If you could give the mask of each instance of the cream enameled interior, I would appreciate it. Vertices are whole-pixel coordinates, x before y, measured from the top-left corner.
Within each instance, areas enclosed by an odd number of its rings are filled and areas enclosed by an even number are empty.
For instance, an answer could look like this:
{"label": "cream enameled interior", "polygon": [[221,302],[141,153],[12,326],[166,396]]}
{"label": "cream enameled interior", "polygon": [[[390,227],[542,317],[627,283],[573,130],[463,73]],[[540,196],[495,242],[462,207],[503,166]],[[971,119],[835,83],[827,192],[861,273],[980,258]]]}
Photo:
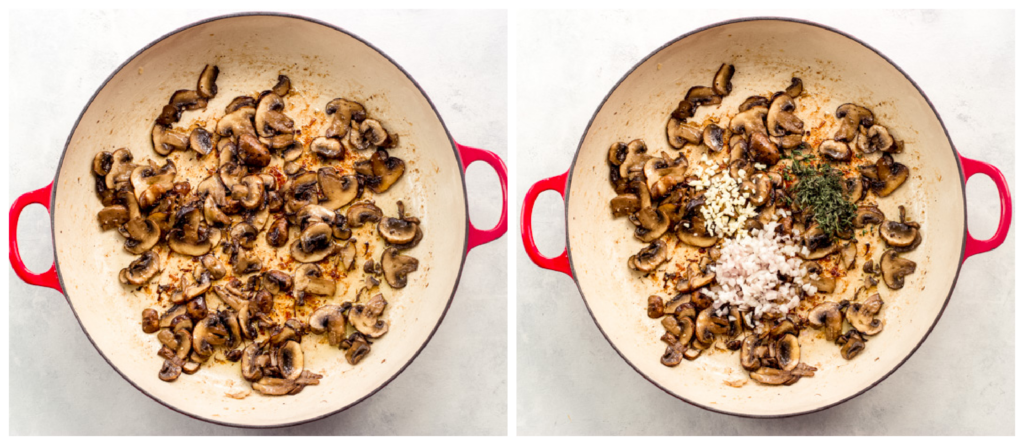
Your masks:
{"label": "cream enameled interior", "polygon": [[[936,115],[916,88],[893,66],[873,51],[842,35],[812,25],[776,20],[758,20],[721,25],[686,37],[657,52],[619,84],[597,114],[579,150],[571,176],[568,200],[568,235],[572,264],[583,295],[598,324],[617,350],[642,373],[673,394],[712,409],[747,415],[783,415],[804,412],[831,405],[859,393],[895,368],[916,347],[936,319],[950,291],[959,265],[964,229],[963,195],[955,155]],[[608,181],[607,152],[613,142],[644,138],[652,155],[664,150],[675,155],[666,140],[665,127],[668,116],[692,85],[708,85],[722,62],[735,64],[734,89],[721,106],[735,114],[736,107],[748,96],[785,89],[793,75],[801,78],[812,99],[799,98],[797,114],[806,122],[818,122],[844,102],[853,102],[871,107],[879,121],[906,142],[906,151],[895,158],[913,169],[909,181],[890,197],[880,200],[880,208],[891,218],[897,217],[897,204],[907,205],[909,218],[923,223],[923,245],[904,256],[918,263],[918,271],[901,291],[892,291],[880,284],[886,327],[880,335],[870,338],[865,351],[853,361],[842,360],[837,347],[815,338],[816,331],[805,331],[801,338],[803,360],[820,369],[814,377],[803,379],[793,386],[769,387],[750,382],[738,389],[724,384],[725,380],[747,379],[735,353],[719,352],[668,369],[658,361],[665,348],[660,321],[646,317],[646,298],[658,289],[627,268],[627,259],[644,245],[633,237],[630,223],[622,219],[613,219],[607,203],[615,195]],[[850,286],[837,297],[851,298],[856,286]],[[703,106],[694,120],[701,123],[709,108]],[[872,257],[877,261],[882,251],[876,250]]]}
{"label": "cream enameled interior", "polygon": [[[56,252],[64,289],[85,330],[113,366],[147,393],[185,413],[210,420],[242,425],[274,425],[304,421],[346,407],[381,387],[412,359],[438,323],[454,290],[465,246],[465,197],[458,162],[445,129],[424,95],[405,74],[378,52],[345,33],[306,20],[272,16],[247,16],[221,19],[189,28],[164,39],[132,60],[112,78],[89,106],[73,135],[60,168],[53,210]],[[392,324],[389,333],[374,343],[370,356],[356,367],[346,364],[342,352],[308,337],[303,340],[307,368],[325,375],[319,386],[307,387],[299,396],[267,397],[254,394],[239,401],[224,395],[249,386],[241,377],[237,366],[213,366],[169,384],[156,378],[163,359],[156,356],[159,345],[155,335],[144,334],[140,327],[140,311],[153,305],[153,299],[117,282],[117,273],[133,259],[122,247],[122,238],[114,232],[101,232],[95,216],[102,207],[94,191],[90,164],[97,151],[130,147],[137,161],[150,157],[164,162],[150,147],[151,124],[174,90],[194,88],[199,73],[207,62],[220,66],[219,93],[204,112],[186,112],[183,120],[222,115],[224,107],[233,97],[271,88],[279,73],[287,74],[310,106],[289,102],[287,112],[300,126],[316,116],[323,122],[323,106],[333,97],[353,98],[400,137],[400,146],[391,153],[404,159],[408,167],[402,180],[384,195],[374,198],[386,214],[395,214],[394,200],[403,199],[410,213],[421,218],[425,235],[419,246],[407,252],[420,260],[420,267],[404,290],[392,291],[385,283],[380,286],[390,304],[385,314]],[[195,187],[197,172],[182,172],[191,154],[175,153],[180,175],[189,173]],[[340,289],[337,299],[351,299],[357,288]]]}

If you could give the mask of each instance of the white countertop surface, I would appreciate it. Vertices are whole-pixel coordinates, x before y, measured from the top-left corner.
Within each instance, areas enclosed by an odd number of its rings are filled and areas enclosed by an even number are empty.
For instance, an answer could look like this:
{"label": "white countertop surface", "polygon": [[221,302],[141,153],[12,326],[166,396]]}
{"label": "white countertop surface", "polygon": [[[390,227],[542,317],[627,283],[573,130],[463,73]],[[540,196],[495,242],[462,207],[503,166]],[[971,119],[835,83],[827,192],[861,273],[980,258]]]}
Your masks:
{"label": "white countertop surface", "polygon": [[[713,413],[682,402],[646,381],[615,353],[595,325],[570,277],[535,267],[517,242],[517,351],[517,430],[519,434],[697,434],[701,435],[904,434],[1014,434],[1014,235],[1012,231],[1000,249],[967,260],[945,314],[924,344],[899,370],[872,390],[841,405],[819,413],[780,420],[745,419]],[[587,123],[607,93],[634,64],[673,38],[702,26],[744,16],[791,16],[815,21],[852,34],[887,55],[917,82],[939,111],[956,146],[966,156],[999,166],[1014,189],[1014,19],[1012,11],[883,12],[691,11],[521,11],[518,15],[517,203],[535,181],[566,172]],[[995,229],[1000,213],[994,184],[978,175],[967,187],[968,223],[976,237],[987,238]],[[556,193],[546,193],[538,200],[533,219],[537,241],[546,256],[560,253],[564,245],[564,206]]]}
{"label": "white countertop surface", "polygon": [[[505,434],[507,429],[507,237],[470,252],[458,290],[444,322],[418,358],[393,382],[369,399],[337,415],[297,427],[259,431],[223,427],[199,421],[165,408],[128,384],[99,355],[83,333],[65,299],[53,290],[26,285],[10,270],[10,434],[146,434],[417,434]],[[72,125],[91,95],[118,65],[151,41],[179,27],[223,12],[197,11],[108,12],[51,10],[46,12],[12,12],[10,18],[10,129],[10,182],[10,199],[50,183]],[[401,64],[430,96],[453,136],[461,143],[491,150],[507,158],[507,15],[505,11],[303,11],[297,12],[339,26],[369,41]],[[53,262],[48,217],[40,206],[29,207],[22,216],[20,243],[25,261],[35,271],[45,270]],[[501,196],[496,175],[483,164],[475,164],[469,173],[470,212],[477,227],[491,227],[498,219]]]}

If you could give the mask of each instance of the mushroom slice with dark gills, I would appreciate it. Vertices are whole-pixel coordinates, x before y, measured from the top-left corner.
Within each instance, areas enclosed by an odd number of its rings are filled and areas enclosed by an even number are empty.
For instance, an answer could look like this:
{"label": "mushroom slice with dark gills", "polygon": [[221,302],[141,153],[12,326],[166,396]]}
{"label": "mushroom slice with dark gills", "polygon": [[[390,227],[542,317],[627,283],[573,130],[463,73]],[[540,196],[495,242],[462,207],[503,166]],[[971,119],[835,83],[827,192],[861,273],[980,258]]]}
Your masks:
{"label": "mushroom slice with dark gills", "polygon": [[201,73],[197,83],[197,87],[196,91],[200,97],[207,99],[215,97],[218,91],[216,83],[219,73],[219,68],[215,65],[206,65]]}
{"label": "mushroom slice with dark gills", "polygon": [[789,134],[782,136],[771,136],[769,139],[779,147],[786,149],[791,149],[795,148],[799,146],[803,143],[803,133],[799,134]]}
{"label": "mushroom slice with dark gills", "polygon": [[840,127],[835,134],[834,140],[845,142],[854,142],[859,130],[859,126],[871,127],[874,123],[874,117],[872,112],[867,108],[851,103],[847,103],[837,107],[836,116],[840,121]]}
{"label": "mushroom slice with dark gills", "polygon": [[239,96],[232,99],[230,103],[225,107],[225,114],[230,114],[239,109],[244,108],[252,108],[254,111],[257,104],[255,99],[250,96]]}
{"label": "mushroom slice with dark gills", "polygon": [[859,176],[853,177],[845,178],[840,181],[840,184],[845,197],[851,202],[855,203],[863,199],[866,194],[867,187],[865,186],[865,182],[862,177],[858,175]]}
{"label": "mushroom slice with dark gills", "polygon": [[129,213],[127,208],[122,205],[111,205],[103,208],[98,214],[98,220],[101,226],[101,229],[105,231],[119,227],[129,221]]}
{"label": "mushroom slice with dark gills", "polygon": [[275,94],[282,97],[286,95],[290,92],[291,88],[291,82],[290,78],[285,75],[279,75],[277,80],[277,82],[271,90]]}
{"label": "mushroom slice with dark gills", "polygon": [[361,304],[357,304],[353,306],[349,315],[349,321],[357,331],[370,338],[378,338],[384,335],[388,330],[389,326],[389,322],[379,318],[387,305],[387,301],[383,298],[382,294],[377,294],[368,301],[365,305]]}
{"label": "mushroom slice with dark gills", "polygon": [[101,151],[94,157],[93,164],[93,173],[97,176],[103,178],[110,172],[113,165],[113,157],[112,153],[105,151]]}
{"label": "mushroom slice with dark gills", "polygon": [[312,172],[305,172],[296,176],[287,183],[282,191],[284,202],[284,211],[286,215],[293,215],[307,205],[319,203],[317,183],[317,174]]}
{"label": "mushroom slice with dark gills", "polygon": [[254,382],[260,380],[263,376],[262,368],[258,363],[258,358],[261,354],[262,350],[256,343],[251,343],[243,350],[241,360],[241,371],[242,375],[246,380]]}
{"label": "mushroom slice with dark gills", "polygon": [[751,96],[747,98],[739,105],[738,110],[741,113],[756,107],[761,107],[765,108],[765,113],[767,113],[767,110],[770,104],[768,98],[761,96]]}
{"label": "mushroom slice with dark gills", "polygon": [[829,236],[822,231],[819,226],[815,223],[802,235],[802,242],[809,252],[805,255],[802,251],[797,255],[806,260],[817,260],[828,256],[835,252],[837,246],[832,241]]}
{"label": "mushroom slice with dark gills", "polygon": [[780,137],[790,133],[802,133],[804,128],[804,123],[793,113],[796,108],[793,98],[787,94],[783,93],[775,96],[771,102],[767,115],[767,131],[769,135]]}
{"label": "mushroom slice with dark gills", "polygon": [[346,217],[349,228],[358,228],[367,223],[377,222],[381,220],[383,214],[380,208],[370,202],[359,202],[351,206],[347,212]]}
{"label": "mushroom slice with dark gills", "polygon": [[175,213],[175,227],[167,235],[167,243],[171,250],[182,255],[195,256],[204,255],[210,251],[213,245],[211,241],[211,231],[202,220],[203,216],[199,209],[200,201],[193,201],[185,205]]}
{"label": "mushroom slice with dark gills", "polygon": [[847,360],[851,360],[861,353],[865,347],[865,341],[859,332],[855,329],[851,329],[836,340],[837,344],[841,345],[841,356]]}
{"label": "mushroom slice with dark gills", "polygon": [[256,136],[256,131],[253,125],[252,120],[256,113],[256,108],[252,106],[242,106],[230,112],[218,121],[216,130],[219,135],[225,137],[238,137],[242,135],[247,135]]}
{"label": "mushroom slice with dark gills", "polygon": [[620,156],[622,160],[618,167],[620,177],[629,180],[643,174],[643,169],[649,156],[647,154],[647,147],[644,140],[636,139],[627,144],[624,154]]}
{"label": "mushroom slice with dark gills", "polygon": [[884,327],[884,321],[876,317],[880,310],[883,302],[879,294],[875,293],[862,302],[853,302],[847,307],[845,312],[846,320],[858,331],[867,336],[876,335],[882,331]]}
{"label": "mushroom slice with dark gills", "polygon": [[364,107],[359,103],[345,99],[337,98],[330,101],[325,108],[325,113],[328,119],[328,126],[325,132],[324,136],[328,138],[338,138],[347,136],[351,125],[352,121],[360,122],[364,120],[366,115]]}
{"label": "mushroom slice with dark gills", "polygon": [[779,162],[781,155],[778,148],[775,143],[771,141],[765,133],[756,132],[750,135],[750,140],[747,152],[748,156],[753,162],[763,164],[769,166],[773,166]]}
{"label": "mushroom slice with dark gills", "polygon": [[209,254],[201,257],[200,262],[204,270],[210,273],[211,278],[214,280],[218,280],[226,276],[227,270],[215,255]]}
{"label": "mushroom slice with dark gills", "polygon": [[750,334],[742,341],[740,349],[740,363],[743,368],[748,371],[755,371],[761,367],[760,358],[755,352],[755,348],[760,345],[760,337],[754,334]]}
{"label": "mushroom slice with dark gills", "polygon": [[725,64],[723,63],[717,71],[713,82],[712,89],[714,93],[720,96],[727,96],[732,90],[732,85],[731,80],[735,72],[735,67],[731,64]]}
{"label": "mushroom slice with dark gills", "polygon": [[707,285],[711,283],[715,277],[715,273],[707,270],[703,271],[698,268],[695,264],[691,263],[686,273],[682,279],[676,283],[675,290],[679,292],[691,292]]}
{"label": "mushroom slice with dark gills", "polygon": [[262,288],[267,290],[274,295],[289,291],[292,287],[293,281],[291,276],[284,272],[277,270],[269,270],[263,277]]}
{"label": "mushroom slice with dark gills", "polygon": [[303,263],[315,263],[335,253],[338,247],[333,240],[333,232],[330,224],[319,222],[311,225],[300,233],[299,237],[293,243],[290,250],[291,255],[294,260]]}
{"label": "mushroom slice with dark gills", "polygon": [[300,344],[290,339],[278,348],[277,363],[282,375],[286,379],[293,380],[298,379],[302,372],[304,367],[304,356]]}
{"label": "mushroom slice with dark gills", "polygon": [[[808,275],[807,282],[815,286],[817,293],[831,293],[835,290],[836,284],[835,277],[824,276],[824,269],[816,261],[808,260],[801,265]],[[818,278],[813,278],[814,275]]]}
{"label": "mushroom slice with dark gills", "polygon": [[299,301],[303,300],[306,295],[333,296],[336,290],[336,282],[330,279],[324,278],[321,269],[316,264],[304,264],[295,271],[294,286],[294,292]]}
{"label": "mushroom slice with dark gills", "polygon": [[695,340],[704,345],[711,345],[715,339],[715,335],[720,335],[728,333],[731,328],[727,319],[714,315],[715,308],[709,307],[700,312],[697,316],[695,323]]}
{"label": "mushroom slice with dark gills", "polygon": [[785,90],[785,94],[789,95],[790,97],[795,98],[801,95],[803,91],[803,83],[801,79],[796,77],[791,78],[791,83]]}
{"label": "mushroom slice with dark gills", "polygon": [[327,159],[344,159],[344,149],[340,141],[334,138],[319,137],[310,142],[310,151]]}
{"label": "mushroom slice with dark gills", "polygon": [[750,378],[759,383],[767,385],[790,385],[799,380],[801,376],[790,372],[774,368],[763,367],[755,371],[750,373]]}
{"label": "mushroom slice with dark gills", "polygon": [[890,153],[884,153],[875,164],[877,173],[878,181],[873,184],[873,189],[876,194],[881,197],[885,197],[890,195],[904,183],[909,176],[909,168],[902,164],[895,162]]}
{"label": "mushroom slice with dark gills", "polygon": [[390,155],[384,150],[377,150],[371,158],[372,171],[374,176],[367,180],[367,186],[375,193],[384,193],[403,176],[405,169],[405,162],[401,159]]}
{"label": "mushroom slice with dark gills", "polygon": [[717,94],[713,88],[702,86],[692,86],[686,93],[685,100],[697,106],[710,105],[716,105],[721,103],[722,99],[721,95]]}
{"label": "mushroom slice with dark gills", "polygon": [[847,143],[833,140],[825,140],[819,145],[818,150],[822,156],[830,160],[842,162],[849,162],[852,158],[852,151]]}
{"label": "mushroom slice with dark gills", "polygon": [[643,168],[647,186],[650,192],[651,198],[657,199],[669,193],[670,190],[684,181],[686,173],[688,167],[688,163],[684,155],[680,155],[675,159],[671,159],[666,153],[662,152],[662,157],[653,157],[646,161]]}
{"label": "mushroom slice with dark gills", "polygon": [[674,367],[680,364],[687,349],[687,346],[678,341],[667,345],[665,353],[661,356],[661,363],[665,366],[670,367]]}
{"label": "mushroom slice with dark gills", "polygon": [[[680,149],[684,147],[687,143],[696,144],[702,142],[702,132],[700,128],[686,124],[684,121],[671,117],[666,127],[666,132],[669,143],[673,148]],[[627,145],[620,143],[616,143],[621,145],[624,150]],[[619,163],[614,165],[621,165],[621,160]]]}
{"label": "mushroom slice with dark gills", "polygon": [[901,289],[904,285],[904,277],[915,272],[916,268],[916,263],[910,260],[899,257],[896,251],[890,249],[883,253],[880,261],[880,265],[884,281],[889,288],[894,290]]}
{"label": "mushroom slice with dark gills", "polygon": [[764,121],[769,109],[764,106],[754,106],[741,112],[732,118],[729,125],[729,129],[736,134],[744,134],[748,136],[759,133],[764,134],[768,133]]}
{"label": "mushroom slice with dark gills", "polygon": [[784,371],[791,371],[796,368],[800,361],[800,346],[796,335],[789,333],[784,335],[777,341],[775,350],[776,352],[776,359],[780,368]]}
{"label": "mushroom slice with dark gills", "polygon": [[319,204],[330,210],[336,210],[352,202],[359,196],[361,187],[355,175],[340,175],[336,169],[332,167],[322,167],[317,172],[317,177],[320,189],[326,199]]}
{"label": "mushroom slice with dark gills", "polygon": [[399,289],[404,288],[407,284],[407,275],[417,270],[419,263],[417,259],[407,255],[401,255],[395,247],[388,247],[382,254],[380,262],[387,282],[394,289]]}
{"label": "mushroom slice with dark gills", "polygon": [[356,365],[370,353],[370,345],[367,339],[359,332],[355,332],[346,340],[341,345],[343,349],[346,349],[346,361],[352,365]]}
{"label": "mushroom slice with dark gills", "polygon": [[653,242],[649,245],[641,249],[637,254],[630,257],[628,262],[629,268],[645,273],[651,273],[659,266],[666,261],[668,256],[666,243],[663,240],[659,239]]}
{"label": "mushroom slice with dark gills", "polygon": [[154,277],[162,270],[161,263],[159,256],[152,251],[145,251],[142,255],[131,262],[127,268],[122,269],[119,275],[119,280],[124,284],[141,285],[146,283]]}
{"label": "mushroom slice with dark gills", "polygon": [[326,334],[330,346],[339,346],[345,337],[346,329],[346,317],[341,306],[337,305],[325,305],[313,312],[310,316],[308,324],[311,332],[318,334]]}
{"label": "mushroom slice with dark gills", "polygon": [[137,165],[133,163],[133,156],[127,148],[122,148],[115,151],[111,154],[111,164],[109,168],[109,172],[105,175],[104,182],[106,188],[111,190],[118,189],[119,184],[130,182],[130,177]]}
{"label": "mushroom slice with dark gills", "polygon": [[618,217],[631,215],[640,210],[640,200],[635,194],[623,194],[617,196],[610,201],[611,210],[614,217]]}
{"label": "mushroom slice with dark gills", "polygon": [[278,133],[292,133],[294,130],[294,122],[282,112],[285,105],[283,99],[277,94],[271,92],[262,96],[258,103],[255,114],[255,129],[258,135],[262,137],[271,137]]}
{"label": "mushroom slice with dark gills", "polygon": [[119,233],[126,238],[124,246],[125,250],[132,254],[139,255],[149,250],[159,242],[161,235],[161,231],[156,222],[151,219],[138,216],[131,219],[126,223],[118,228]]}
{"label": "mushroom slice with dark gills", "polygon": [[867,129],[866,138],[866,153],[872,153],[878,151],[883,151],[892,153],[897,151],[898,149],[897,145],[887,129],[881,125],[876,124]]}
{"label": "mushroom slice with dark gills", "polygon": [[227,344],[231,335],[228,329],[223,323],[221,317],[214,313],[211,313],[205,318],[198,322],[195,327],[192,336],[192,347],[194,352],[201,357],[208,357],[213,354],[215,346]]}
{"label": "mushroom slice with dark gills", "polygon": [[198,156],[204,156],[209,154],[213,151],[214,145],[214,140],[212,134],[203,127],[197,127],[190,133],[189,140],[189,148],[196,152]]}
{"label": "mushroom slice with dark gills", "polygon": [[712,123],[703,128],[702,135],[702,141],[705,147],[716,153],[720,152],[723,150],[725,142],[725,134],[723,129],[716,124]]}
{"label": "mushroom slice with dark gills", "polygon": [[201,109],[205,108],[209,101],[197,91],[193,90],[177,90],[172,95],[168,104],[179,110],[186,111]]}
{"label": "mushroom slice with dark gills", "polygon": [[278,218],[270,227],[266,235],[267,244],[273,247],[282,247],[288,242],[288,221],[284,218]]}
{"label": "mushroom slice with dark gills", "polygon": [[188,148],[189,140],[189,135],[172,129],[159,124],[154,124],[152,131],[152,142],[154,150],[160,155],[165,156],[176,150],[184,150]]}
{"label": "mushroom slice with dark gills", "polygon": [[390,217],[384,218],[379,222],[377,228],[380,235],[390,244],[403,246],[407,248],[414,247],[422,237],[422,232],[420,228],[420,222],[418,218],[405,216],[405,204],[401,201],[397,201],[398,217],[394,218]]}
{"label": "mushroom slice with dark gills", "polygon": [[886,221],[879,225],[879,235],[888,245],[896,247],[904,247],[909,246],[915,242],[919,237],[918,228],[915,223],[908,224],[904,222],[890,221]]}
{"label": "mushroom slice with dark gills", "polygon": [[255,245],[258,232],[253,225],[246,222],[240,222],[231,228],[229,235],[231,242],[236,243],[243,248],[248,249],[252,249]]}
{"label": "mushroom slice with dark gills", "polygon": [[661,210],[652,206],[650,193],[645,183],[641,181],[634,181],[633,186],[638,192],[640,199],[640,210],[634,214],[629,216],[630,221],[637,226],[633,235],[642,242],[651,242],[659,238],[668,230],[670,221],[667,215]]}
{"label": "mushroom slice with dark gills", "polygon": [[856,228],[863,228],[870,224],[879,224],[885,221],[885,215],[880,211],[876,205],[860,205],[857,210],[856,215],[853,221],[853,226]]}
{"label": "mushroom slice with dark gills", "polygon": [[318,223],[323,223],[332,224],[337,215],[337,213],[319,205],[311,204],[304,207],[296,213],[294,218],[295,222],[298,226],[300,231],[304,231],[313,224]]}
{"label": "mushroom slice with dark gills", "polygon": [[363,150],[375,147],[379,147],[387,145],[389,137],[388,133],[383,127],[380,122],[374,119],[366,119],[357,125],[353,125],[352,131],[349,131],[349,141],[356,150]]}
{"label": "mushroom slice with dark gills", "polygon": [[237,155],[239,159],[244,165],[259,168],[265,167],[270,164],[271,156],[268,147],[262,144],[256,136],[247,134],[239,135],[239,141],[237,147]]}

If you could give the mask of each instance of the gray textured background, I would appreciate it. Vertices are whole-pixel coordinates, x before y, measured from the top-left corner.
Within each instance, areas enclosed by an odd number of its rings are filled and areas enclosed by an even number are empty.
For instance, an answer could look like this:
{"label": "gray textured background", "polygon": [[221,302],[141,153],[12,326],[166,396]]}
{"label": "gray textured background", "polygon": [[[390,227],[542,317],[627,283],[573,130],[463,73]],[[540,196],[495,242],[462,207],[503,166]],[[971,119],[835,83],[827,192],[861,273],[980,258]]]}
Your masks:
{"label": "gray textured background", "polygon": [[[64,298],[55,291],[24,285],[10,269],[10,432],[15,435],[40,434],[505,434],[507,429],[507,237],[474,250],[467,259],[459,288],[446,318],[422,354],[392,383],[369,399],[340,414],[302,426],[260,431],[226,428],[191,419],[155,403],[123,380],[100,356],[86,338]],[[10,199],[50,183],[71,126],[93,92],[119,64],[149,42],[178,27],[220,13],[168,11],[140,12],[45,12],[11,12],[10,23],[10,87],[11,115],[10,154]],[[507,155],[507,14],[503,11],[318,11],[298,12],[339,26],[371,42],[401,64],[422,86],[459,142]],[[53,260],[47,215],[39,206],[31,206],[22,215],[20,243],[26,263],[35,271],[45,270]],[[474,164],[469,174],[470,213],[478,227],[491,227],[498,219],[501,196],[495,173],[482,164]]]}
{"label": "gray textured background", "polygon": [[[571,278],[535,267],[517,241],[518,296],[517,419],[519,434],[771,434],[1014,434],[1014,235],[1012,231],[1001,249],[967,260],[945,315],[922,347],[891,377],[866,394],[824,412],[781,420],[752,420],[712,413],[679,401],[646,381],[616,354],[597,329]],[[886,12],[674,11],[546,11],[518,13],[517,193],[521,197],[534,182],[566,171],[588,121],[606,94],[631,67],[662,44],[697,27],[732,18],[761,15],[794,16],[833,26],[870,44],[901,66],[923,89],[939,111],[956,146],[964,155],[999,166],[1014,189],[1014,20],[1012,11]],[[562,251],[565,237],[563,205],[556,193],[545,193],[538,201],[533,221],[541,251],[550,257]],[[994,186],[987,178],[975,177],[967,188],[969,224],[976,236],[985,238],[995,230],[999,211]],[[526,108],[522,104],[544,104]]]}

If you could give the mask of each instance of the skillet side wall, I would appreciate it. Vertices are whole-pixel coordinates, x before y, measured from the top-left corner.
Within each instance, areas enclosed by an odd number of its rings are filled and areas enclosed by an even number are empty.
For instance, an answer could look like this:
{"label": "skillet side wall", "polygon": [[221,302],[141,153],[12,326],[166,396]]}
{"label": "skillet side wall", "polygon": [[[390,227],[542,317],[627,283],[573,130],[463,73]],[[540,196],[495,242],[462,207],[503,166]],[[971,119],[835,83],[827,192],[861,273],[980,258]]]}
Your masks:
{"label": "skillet side wall", "polygon": [[[943,309],[958,269],[964,229],[963,195],[958,165],[945,133],[929,104],[897,69],[866,47],[839,34],[808,24],[776,21],[739,22],[701,31],[665,48],[640,65],[610,95],[591,123],[572,169],[567,206],[568,237],[572,262],[581,290],[596,321],[617,350],[641,373],[674,395],[711,409],[753,416],[791,414],[816,410],[852,397],[884,377],[915,349]],[[786,391],[750,384],[726,391],[722,381],[744,377],[734,356],[717,353],[672,369],[664,367],[657,360],[665,347],[658,341],[661,325],[643,315],[647,294],[657,293],[657,285],[642,282],[625,267],[625,260],[643,246],[631,236],[627,222],[612,219],[606,205],[614,194],[607,182],[606,151],[611,142],[644,138],[652,154],[670,150],[664,136],[666,116],[689,86],[708,83],[720,63],[728,61],[737,65],[733,92],[720,107],[732,111],[746,96],[778,90],[788,85],[791,75],[803,78],[806,90],[821,100],[798,102],[798,114],[807,122],[819,120],[844,102],[863,103],[874,110],[877,117],[908,143],[906,152],[896,158],[912,168],[912,179],[893,195],[880,201],[883,211],[895,218],[897,204],[908,205],[908,216],[924,225],[925,244],[907,257],[919,263],[919,273],[912,276],[901,293],[878,288],[886,303],[886,330],[872,344],[861,359],[848,363],[839,357],[835,347],[814,342],[804,351],[821,372]],[[843,294],[852,298],[854,285]],[[706,110],[694,119],[700,123]]]}
{"label": "skillet side wall", "polygon": [[[461,264],[465,240],[465,203],[459,163],[452,154],[450,139],[428,101],[406,75],[369,46],[335,30],[309,21],[276,17],[238,17],[201,24],[163,40],[128,63],[95,98],[72,136],[55,185],[54,236],[62,279],[82,325],[113,365],[147,393],[179,409],[220,422],[251,425],[292,422],[324,415],[355,402],[383,385],[407,364],[433,330],[448,305],[460,267],[430,267],[435,264]],[[320,96],[310,100],[319,107],[335,96],[354,97],[402,137],[400,153],[409,166],[401,185],[376,201],[388,213],[393,213],[393,201],[401,197],[424,221],[424,231],[431,234],[411,253],[421,260],[421,270],[391,302],[392,330],[374,351],[376,359],[354,368],[344,366],[341,354],[311,354],[313,371],[331,369],[317,390],[284,399],[250,397],[241,402],[223,397],[224,392],[241,383],[237,375],[203,372],[170,386],[156,379],[158,360],[152,353],[156,340],[138,330],[138,313],[149,303],[143,299],[125,299],[121,285],[116,280],[117,271],[131,260],[113,233],[101,233],[92,222],[100,206],[93,191],[88,167],[96,150],[129,146],[138,159],[157,157],[149,147],[149,121],[173,90],[193,86],[196,72],[212,58],[221,66],[220,92],[207,111],[221,110],[234,95],[262,90],[272,84],[279,70],[290,75],[296,88],[319,92]]]}

